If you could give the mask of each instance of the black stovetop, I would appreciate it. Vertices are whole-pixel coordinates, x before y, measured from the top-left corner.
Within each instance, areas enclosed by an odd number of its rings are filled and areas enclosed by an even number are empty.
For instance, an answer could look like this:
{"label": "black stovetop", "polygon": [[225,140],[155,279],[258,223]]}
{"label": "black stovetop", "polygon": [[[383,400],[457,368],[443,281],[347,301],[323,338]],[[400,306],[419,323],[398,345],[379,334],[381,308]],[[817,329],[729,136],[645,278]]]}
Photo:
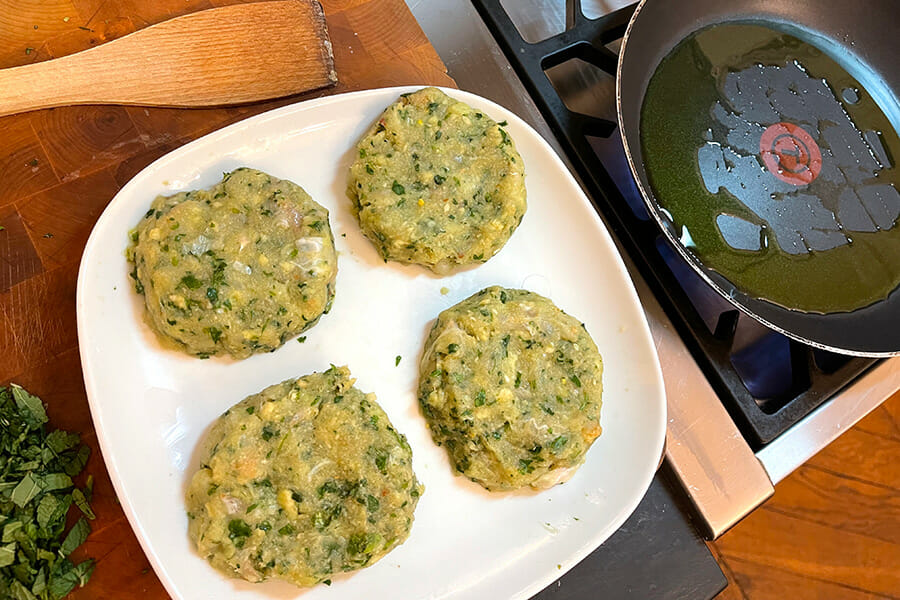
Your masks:
{"label": "black stovetop", "polygon": [[[749,444],[755,449],[764,446],[878,361],[871,359],[853,358],[815,349],[790,339],[744,315],[716,293],[672,248],[648,213],[628,167],[616,123],[615,76],[618,57],[616,52],[636,3],[595,19],[584,17],[579,0],[568,0],[569,26],[562,32],[531,44],[525,40],[499,0],[471,0],[561,144],[597,208],[654,293]],[[570,109],[567,91],[580,83],[566,80],[559,67],[572,61],[582,61],[600,74],[592,79],[593,97],[605,100],[591,106],[590,114]]]}

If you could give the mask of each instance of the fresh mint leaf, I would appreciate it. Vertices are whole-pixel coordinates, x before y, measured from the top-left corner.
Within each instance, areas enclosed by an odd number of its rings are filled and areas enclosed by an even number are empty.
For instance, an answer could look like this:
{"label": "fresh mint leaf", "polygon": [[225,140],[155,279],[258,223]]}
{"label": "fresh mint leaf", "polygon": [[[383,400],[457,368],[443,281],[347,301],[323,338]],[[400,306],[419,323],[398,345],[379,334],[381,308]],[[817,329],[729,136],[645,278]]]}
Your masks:
{"label": "fresh mint leaf", "polygon": [[76,505],[88,519],[94,520],[96,517],[90,506],[89,501],[84,492],[77,488],[73,490],[72,495],[73,500]]}
{"label": "fresh mint leaf", "polygon": [[41,491],[41,487],[29,471],[12,492],[11,501],[21,509],[27,504]]}
{"label": "fresh mint leaf", "polygon": [[33,428],[46,423],[48,420],[43,404],[39,398],[30,394],[16,384],[12,384],[11,387],[14,400],[24,420]]}
{"label": "fresh mint leaf", "polygon": [[62,467],[66,474],[71,477],[75,477],[83,470],[86,465],[90,455],[90,447],[81,444],[75,452],[67,452],[65,456],[61,458]]}
{"label": "fresh mint leaf", "polygon": [[[0,598],[14,600],[58,600],[89,579],[95,564],[89,560],[76,565],[64,558],[85,541],[91,530],[86,519],[94,516],[89,504],[93,483],[89,476],[83,488],[76,488],[72,479],[78,476],[88,461],[90,451],[77,434],[63,431],[46,432],[47,414],[42,401],[18,386],[0,387]],[[74,501],[84,514],[69,531],[65,531],[66,517]]]}
{"label": "fresh mint leaf", "polygon": [[44,492],[68,489],[72,487],[73,483],[70,477],[64,473],[50,473],[34,478]]}
{"label": "fresh mint leaf", "polygon": [[16,551],[16,543],[10,543],[0,547],[0,567],[5,567],[11,565],[15,561]]}
{"label": "fresh mint leaf", "polygon": [[43,566],[38,572],[32,585],[31,592],[37,596],[43,594],[46,589],[46,572]]}
{"label": "fresh mint leaf", "polygon": [[59,556],[66,557],[86,540],[91,530],[90,525],[84,517],[81,517],[70,530],[63,541],[59,549]]}
{"label": "fresh mint leaf", "polygon": [[56,430],[49,434],[45,441],[46,446],[57,455],[77,446],[80,442],[80,437],[78,434],[70,433],[60,430]]}
{"label": "fresh mint leaf", "polygon": [[11,600],[38,600],[36,596],[18,580],[15,580],[11,583],[10,588]]}
{"label": "fresh mint leaf", "polygon": [[14,542],[15,540],[15,533],[22,528],[23,525],[21,521],[13,521],[9,522],[4,526],[2,536],[0,539],[3,543]]}
{"label": "fresh mint leaf", "polygon": [[51,523],[55,519],[57,512],[60,507],[60,501],[53,494],[48,494],[43,497],[38,505],[36,514],[38,526],[42,529],[48,529]]}
{"label": "fresh mint leaf", "polygon": [[82,586],[86,583],[94,569],[95,565],[93,560],[84,561],[74,566],[69,560],[65,559],[56,563],[50,576],[47,586],[48,597],[54,600],[59,600],[69,593],[77,586]]}

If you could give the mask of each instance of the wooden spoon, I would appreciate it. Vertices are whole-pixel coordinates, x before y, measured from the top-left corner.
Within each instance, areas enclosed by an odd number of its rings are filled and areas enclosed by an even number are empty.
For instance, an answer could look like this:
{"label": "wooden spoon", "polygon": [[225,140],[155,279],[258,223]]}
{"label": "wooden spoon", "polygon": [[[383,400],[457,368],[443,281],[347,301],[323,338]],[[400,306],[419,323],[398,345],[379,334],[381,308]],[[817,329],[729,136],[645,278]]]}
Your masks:
{"label": "wooden spoon", "polygon": [[120,104],[189,107],[235,104],[280,97],[332,85],[337,81],[322,6],[314,0],[277,0],[209,9],[163,22],[82,52],[34,64],[0,70],[0,116],[43,108],[74,104]]}

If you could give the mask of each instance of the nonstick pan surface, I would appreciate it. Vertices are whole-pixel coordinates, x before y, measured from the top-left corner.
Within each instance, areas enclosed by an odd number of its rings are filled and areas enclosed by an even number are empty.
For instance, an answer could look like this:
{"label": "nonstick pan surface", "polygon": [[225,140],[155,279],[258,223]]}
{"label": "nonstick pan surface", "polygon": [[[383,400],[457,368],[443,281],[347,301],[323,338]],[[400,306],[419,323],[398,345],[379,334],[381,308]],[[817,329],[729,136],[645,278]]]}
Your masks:
{"label": "nonstick pan surface", "polygon": [[648,208],[672,244],[696,271],[725,298],[745,313],[792,338],[819,348],[852,355],[877,357],[900,355],[900,289],[896,289],[885,299],[857,310],[824,314],[797,310],[746,293],[709,267],[684,246],[650,186],[644,163],[640,138],[641,106],[651,78],[662,60],[682,41],[696,31],[715,24],[730,22],[757,22],[782,30],[823,50],[866,86],[896,129],[900,118],[900,69],[897,0],[866,0],[863,4],[838,0],[729,0],[643,0],[636,10],[627,31],[619,59],[617,83],[618,118],[628,160]]}

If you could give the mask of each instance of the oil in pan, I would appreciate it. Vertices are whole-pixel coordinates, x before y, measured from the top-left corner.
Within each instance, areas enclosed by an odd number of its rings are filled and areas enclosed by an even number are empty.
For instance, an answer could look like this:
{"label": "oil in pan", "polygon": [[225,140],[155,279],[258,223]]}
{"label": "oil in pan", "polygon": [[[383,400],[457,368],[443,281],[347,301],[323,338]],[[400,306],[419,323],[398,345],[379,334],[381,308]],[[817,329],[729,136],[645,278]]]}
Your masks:
{"label": "oil in pan", "polygon": [[656,200],[686,247],[707,265],[747,293],[796,310],[819,313],[850,312],[884,299],[900,284],[900,198],[896,160],[900,153],[900,137],[870,91],[825,52],[787,33],[760,23],[724,23],[698,31],[680,43],[660,64],[651,79],[641,109],[641,143],[646,171]]}

